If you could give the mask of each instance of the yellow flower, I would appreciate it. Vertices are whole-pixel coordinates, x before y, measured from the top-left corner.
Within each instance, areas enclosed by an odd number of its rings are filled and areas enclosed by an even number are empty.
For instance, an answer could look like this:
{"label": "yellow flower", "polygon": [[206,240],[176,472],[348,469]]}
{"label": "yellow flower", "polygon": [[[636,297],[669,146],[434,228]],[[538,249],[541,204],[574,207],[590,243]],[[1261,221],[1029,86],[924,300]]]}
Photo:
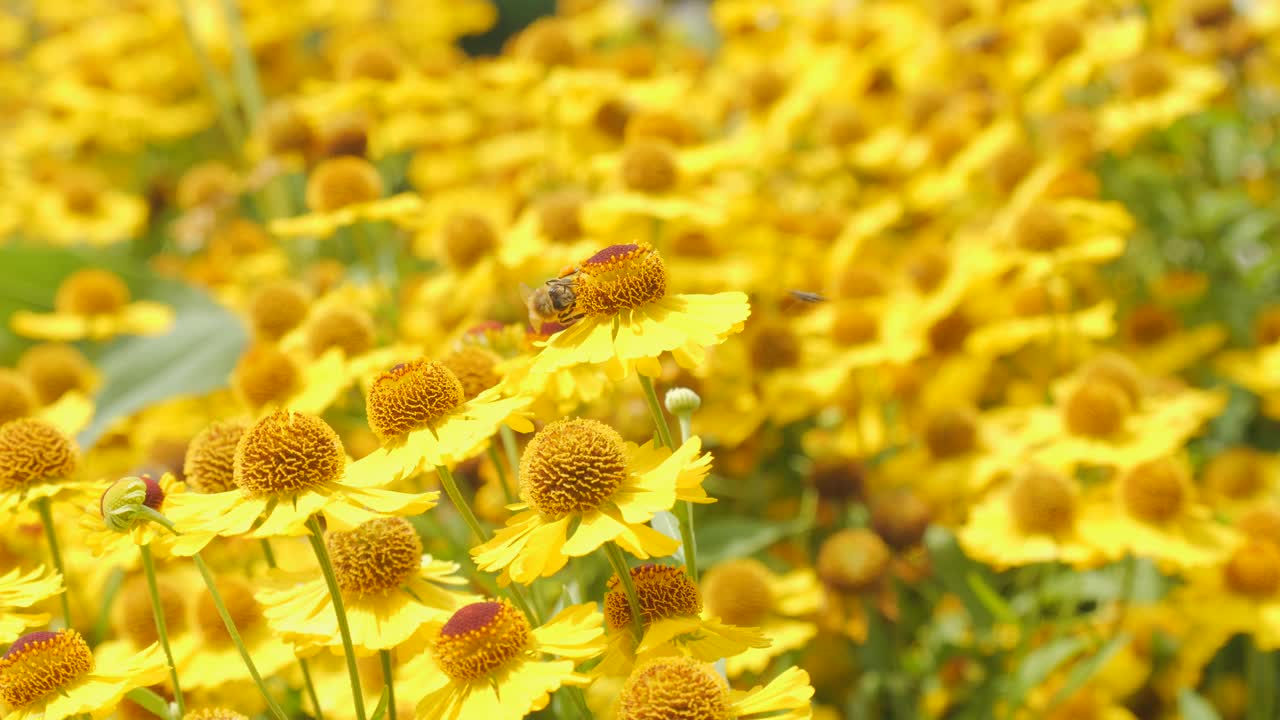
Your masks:
{"label": "yellow flower", "polygon": [[[405,641],[427,622],[444,619],[476,597],[449,587],[466,584],[456,573],[459,565],[424,556],[418,534],[406,520],[395,516],[370,520],[349,531],[330,531],[325,539],[342,596],[355,648],[368,652],[392,649]],[[273,631],[301,649],[316,646],[341,646],[337,619],[325,580],[312,572],[305,574],[282,574],[257,595]]]}
{"label": "yellow flower", "polygon": [[524,397],[502,398],[497,387],[488,389],[469,399],[460,377],[442,363],[422,358],[399,364],[379,376],[368,390],[366,412],[370,428],[384,445],[347,468],[346,477],[358,483],[385,483],[424,470],[450,465],[482,452],[490,439],[504,424],[523,432],[532,430],[532,424],[520,414],[529,401]]}
{"label": "yellow flower", "polygon": [[1067,103],[1069,93],[1083,87],[1098,70],[1113,67],[1141,52],[1147,34],[1144,19],[1136,16],[1094,16],[1086,2],[1064,2],[1049,5],[1041,4],[1024,6],[1009,19],[1015,29],[1010,32],[1015,44],[1009,63],[1010,72],[1017,81],[1026,86],[1025,107],[1035,113],[1047,113]]}
{"label": "yellow flower", "polygon": [[270,343],[262,343],[247,347],[237,363],[231,378],[234,392],[244,407],[259,415],[266,414],[278,408],[285,408],[311,414],[321,414],[338,399],[353,379],[347,369],[341,348],[331,347],[316,358],[309,358],[299,352],[289,353]]}
{"label": "yellow flower", "polygon": [[1182,328],[1182,321],[1174,311],[1156,304],[1143,304],[1132,309],[1123,324],[1123,342],[1120,349],[1148,374],[1155,376],[1166,376],[1180,374],[1217,350],[1228,338],[1224,327],[1216,323],[1205,323],[1187,328]]}
{"label": "yellow flower", "polygon": [[360,157],[344,155],[324,160],[318,164],[308,177],[306,199],[310,213],[296,217],[273,220],[268,226],[272,234],[286,238],[303,236],[328,237],[342,227],[365,221],[382,221],[401,222],[421,212],[424,204],[418,194],[406,193],[384,198],[384,183],[376,168],[368,161]]}
{"label": "yellow flower", "polygon": [[811,699],[814,692],[806,672],[797,668],[789,668],[764,686],[758,686],[746,691],[731,690],[711,664],[686,657],[665,657],[652,659],[637,666],[622,687],[616,710],[604,716],[610,720],[723,720],[758,717],[777,718],[781,720],[807,720],[812,716]]}
{"label": "yellow flower", "polygon": [[1109,559],[1114,560],[1129,555],[1150,558],[1165,567],[1185,569],[1215,564],[1227,557],[1241,541],[1238,534],[1212,517],[1209,508],[1197,500],[1184,460],[1172,457],[1162,457],[1133,466],[1112,485],[1109,497],[1097,499],[1084,508],[1077,529],[1082,541]]}
{"label": "yellow flower", "polygon": [[612,541],[640,559],[668,555],[676,551],[679,543],[646,525],[658,512],[671,509],[676,501],[713,502],[700,487],[709,469],[710,455],[699,455],[700,441],[695,436],[675,451],[624,443],[620,435],[607,425],[593,420],[567,419],[549,424],[528,443],[520,462],[519,485],[523,502],[510,508],[519,511],[491,540],[471,550],[480,569],[502,572],[502,580],[529,584],[539,577],[548,577],[564,567],[570,557],[581,557]]}
{"label": "yellow flower", "polygon": [[120,335],[141,335],[164,334],[172,326],[174,314],[171,308],[156,301],[130,301],[130,290],[116,274],[101,269],[83,269],[75,272],[63,279],[56,292],[53,313],[39,313],[27,310],[14,311],[9,326],[20,336],[46,340],[71,341],[84,339],[105,340]]}
{"label": "yellow flower", "polygon": [[784,653],[804,647],[817,634],[817,624],[803,618],[816,613],[823,601],[822,589],[816,576],[811,569],[794,570],[780,576],[773,573],[760,562],[752,559],[739,559],[725,562],[710,569],[700,580],[704,604],[703,619],[718,618],[732,625],[758,628],[771,645],[763,648],[753,647],[727,659],[727,673],[732,678],[747,672],[758,675],[764,672],[770,661]]}
{"label": "yellow flower", "polygon": [[405,673],[415,679],[409,685],[424,694],[417,707],[417,720],[440,720],[450,718],[487,718],[493,720],[516,720],[547,706],[550,694],[565,685],[585,686],[589,678],[575,671],[575,664],[598,655],[604,647],[600,629],[602,619],[594,603],[567,607],[542,626],[533,629],[522,613],[504,600],[473,603],[458,610],[446,622],[430,624],[426,631],[431,647],[409,663]]}
{"label": "yellow flower", "polygon": [[1249,540],[1239,546],[1221,562],[1192,570],[1186,576],[1186,584],[1176,590],[1171,602],[1199,632],[1210,634],[1221,642],[1238,633],[1249,634],[1258,648],[1268,650],[1280,648],[1280,548],[1266,540]]}
{"label": "yellow flower", "polygon": [[667,295],[665,267],[660,256],[648,244],[611,245],[581,263],[572,277],[572,289],[576,311],[583,317],[547,340],[531,370],[532,374],[547,373],[578,364],[602,364],[610,379],[623,379],[633,370],[652,377],[662,372],[657,358],[669,351],[681,366],[694,367],[705,357],[705,347],[718,344],[729,335],[739,331],[751,310],[742,292],[729,292],[712,295]]}
{"label": "yellow flower", "polygon": [[58,174],[49,186],[37,185],[30,189],[24,231],[27,235],[58,245],[90,244],[105,245],[128,239],[142,231],[146,223],[148,210],[144,198],[109,187],[105,179],[87,170],[72,169]]}
{"label": "yellow flower", "polygon": [[65,591],[61,576],[55,571],[47,571],[42,565],[25,574],[18,568],[0,576],[0,645],[14,642],[25,628],[38,626],[48,622],[50,616],[45,613],[19,613],[17,609],[28,608],[46,599]]}
{"label": "yellow flower", "polygon": [[306,534],[306,520],[321,512],[331,529],[347,529],[384,514],[413,515],[434,507],[438,493],[409,494],[380,488],[389,478],[358,479],[343,476],[347,463],[342,444],[335,432],[321,418],[297,412],[280,410],[271,413],[248,428],[237,443],[234,458],[234,489],[209,494],[185,493],[172,496],[166,514],[182,534],[174,540],[173,554],[189,555],[199,551],[215,537],[244,535],[251,538]]}
{"label": "yellow flower", "polygon": [[1128,147],[1140,136],[1149,130],[1165,128],[1180,118],[1205,108],[1227,85],[1221,71],[1211,64],[1166,52],[1149,50],[1115,69],[1120,92],[1099,109],[1099,132],[1107,146],[1122,149]]}
{"label": "yellow flower", "polygon": [[1061,472],[1038,466],[1030,466],[1015,474],[1008,484],[992,492],[970,509],[968,518],[956,537],[969,556],[998,568],[1016,567],[1056,561],[1076,567],[1088,567],[1102,562],[1101,553],[1085,543],[1080,533],[1081,511],[1080,489],[1075,481]]}
{"label": "yellow flower", "polygon": [[122,662],[111,664],[109,668],[96,669],[93,654],[78,632],[69,629],[58,632],[34,632],[19,638],[0,659],[0,699],[7,710],[4,720],[58,720],[86,713],[96,717],[104,717],[111,712],[129,690],[160,683],[166,675],[165,662],[158,646],[154,645]]}
{"label": "yellow flower", "polygon": [[20,418],[0,426],[0,510],[15,510],[27,507],[34,502],[45,498],[54,499],[61,495],[74,495],[95,486],[95,482],[75,479],[80,463],[79,449],[73,440],[47,421],[30,418]]}

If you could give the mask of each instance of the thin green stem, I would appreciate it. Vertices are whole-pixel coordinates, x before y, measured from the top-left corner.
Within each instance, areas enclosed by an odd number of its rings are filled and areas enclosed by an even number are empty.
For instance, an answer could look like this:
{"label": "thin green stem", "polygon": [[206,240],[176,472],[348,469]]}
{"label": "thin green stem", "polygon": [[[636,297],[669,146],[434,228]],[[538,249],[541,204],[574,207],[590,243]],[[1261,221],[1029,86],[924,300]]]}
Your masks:
{"label": "thin green stem", "polygon": [[637,376],[645,395],[646,401],[655,424],[660,442],[666,447],[673,449],[677,446],[673,444],[671,432],[662,408],[651,380],[647,376],[638,373]]}
{"label": "thin green stem", "polygon": [[219,123],[233,150],[238,153],[244,143],[244,132],[234,106],[234,102],[227,92],[225,85],[199,39],[187,0],[176,0],[182,17],[183,29],[209,93],[216,109]]}
{"label": "thin green stem", "polygon": [[685,563],[687,571],[695,584],[699,581],[699,572],[697,558],[697,545],[694,524],[693,504],[687,501],[679,502],[681,512],[677,517],[683,546]]}
{"label": "thin green stem", "polygon": [[67,628],[73,627],[69,601],[69,579],[64,566],[57,539],[52,515],[50,498],[46,496],[38,499],[33,504],[40,516],[53,564],[61,576],[64,588],[60,595],[60,599],[64,622]]}
{"label": "thin green stem", "polygon": [[235,0],[222,0],[222,7],[231,44],[234,80],[250,127],[256,127],[258,119],[265,107],[265,98],[259,80],[255,61],[244,31],[242,19]]}
{"label": "thin green stem", "polygon": [[164,614],[155,574],[154,561],[149,544],[138,545],[151,603],[154,621],[161,646],[166,658],[179,716],[184,718],[186,714],[184,697],[180,684],[176,666],[167,632],[167,625]]}
{"label": "thin green stem", "polygon": [[[457,511],[471,531],[477,543],[482,543],[485,539],[485,533],[470,506],[463,497],[455,479],[450,470],[444,466],[436,466],[437,473],[446,492]],[[537,624],[541,624],[541,615],[524,594],[520,586],[516,583],[509,584],[507,589],[518,607]]]}
{"label": "thin green stem", "polygon": [[[299,657],[298,662],[303,678],[308,697],[312,705],[315,720],[323,720],[323,714],[321,704],[312,677],[307,659]],[[260,542],[265,560],[269,568],[276,569],[278,566],[269,538],[262,538]]]}
{"label": "thin green stem", "polygon": [[586,703],[585,698],[580,688],[572,686],[564,686],[567,693],[579,714],[583,720],[592,720],[593,716]]}
{"label": "thin green stem", "polygon": [[488,451],[489,456],[498,474],[500,483],[502,487],[505,499],[508,504],[515,504],[518,500],[505,467],[504,462],[499,456],[496,445],[491,442]]}
{"label": "thin green stem", "polygon": [[318,521],[314,515],[306,521],[310,532],[309,539],[327,585],[334,607],[350,681],[357,720],[366,720],[366,715],[358,670],[348,621],[342,596],[324,540],[323,534]]}
{"label": "thin green stem", "polygon": [[380,660],[384,681],[388,694],[387,716],[388,720],[397,720],[397,713],[391,657],[390,651],[386,650],[379,650]]}
{"label": "thin green stem", "polygon": [[251,657],[235,624],[227,609],[211,572],[198,552],[191,556],[204,581],[217,610],[251,677],[268,706],[271,713],[278,720],[288,720],[288,716],[273,698]]}
{"label": "thin green stem", "polygon": [[643,614],[636,589],[630,573],[628,564],[619,547],[614,542],[610,541],[603,546],[606,555],[615,573],[623,587],[631,611],[633,632],[638,644],[643,637],[644,631]]}
{"label": "thin green stem", "polygon": [[499,430],[499,434],[503,445],[511,475],[517,487],[519,483],[519,456],[514,432],[510,427],[503,425]]}

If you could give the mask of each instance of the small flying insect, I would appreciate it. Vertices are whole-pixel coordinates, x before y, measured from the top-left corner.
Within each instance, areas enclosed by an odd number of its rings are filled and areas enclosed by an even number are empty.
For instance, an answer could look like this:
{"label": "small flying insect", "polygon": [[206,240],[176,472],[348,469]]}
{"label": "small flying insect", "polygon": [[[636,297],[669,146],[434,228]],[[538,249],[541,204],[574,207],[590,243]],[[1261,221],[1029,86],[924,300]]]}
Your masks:
{"label": "small flying insect", "polygon": [[528,311],[530,324],[541,334],[544,325],[553,323],[562,327],[570,326],[584,315],[577,310],[573,285],[578,273],[577,266],[568,266],[557,277],[546,281],[543,286],[533,290],[524,284],[520,284],[520,292]]}

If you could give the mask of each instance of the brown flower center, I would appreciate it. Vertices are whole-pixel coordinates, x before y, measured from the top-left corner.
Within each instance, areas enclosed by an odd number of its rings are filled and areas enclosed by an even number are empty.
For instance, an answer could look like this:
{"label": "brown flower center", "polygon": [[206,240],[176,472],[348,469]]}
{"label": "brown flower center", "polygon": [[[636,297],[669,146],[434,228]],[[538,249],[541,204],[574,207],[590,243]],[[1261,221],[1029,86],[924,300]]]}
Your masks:
{"label": "brown flower center", "polygon": [[617,431],[605,424],[590,419],[565,419],[548,424],[528,444],[521,459],[519,480],[521,495],[532,508],[548,518],[557,519],[569,514],[590,511],[609,498],[625,482],[628,473],[624,442]]}
{"label": "brown flower center", "polygon": [[579,265],[580,271],[574,281],[573,288],[577,308],[588,315],[612,315],[626,309],[635,309],[665,297],[667,280],[666,268],[660,255],[646,243],[613,245],[601,250]]}
{"label": "brown flower center", "polygon": [[332,348],[339,348],[346,357],[350,358],[364,354],[374,347],[376,332],[373,319],[364,308],[331,305],[321,310],[307,325],[307,341],[310,352],[317,356]]}
{"label": "brown flower center", "polygon": [[500,359],[495,353],[477,345],[469,344],[449,354],[441,361],[461,382],[465,399],[470,401],[482,392],[497,385],[503,379],[496,369]]}
{"label": "brown flower center", "polygon": [[245,431],[237,446],[233,463],[235,484],[246,494],[256,496],[283,496],[297,494],[337,480],[344,470],[346,458],[340,439],[330,426],[318,417],[294,411],[278,410],[260,420]]}
{"label": "brown flower center", "polygon": [[[228,575],[224,575],[216,579],[216,585],[224,605],[238,632],[242,635],[249,633],[262,624],[263,616],[259,605],[255,598],[252,586],[240,577]],[[200,594],[195,606],[194,618],[205,641],[213,645],[224,647],[233,643],[211,594],[206,591]]]}
{"label": "brown flower center", "polygon": [[931,348],[937,353],[946,355],[958,352],[963,349],[965,343],[973,328],[973,324],[963,309],[957,308],[932,324],[929,329],[927,335]]}
{"label": "brown flower center", "polygon": [[298,326],[304,320],[310,305],[310,298],[305,288],[298,283],[290,281],[280,281],[267,284],[258,289],[249,304],[249,317],[255,333],[261,338],[272,341],[277,340]]}
{"label": "brown flower center", "polygon": [[838,532],[828,538],[820,548],[815,565],[818,575],[827,586],[841,593],[854,594],[862,592],[874,586],[886,572],[891,558],[889,548],[875,532],[865,529],[846,529]]}
{"label": "brown flower center", "polygon": [[1241,447],[1229,449],[1217,455],[1208,462],[1204,469],[1204,483],[1210,491],[1231,499],[1238,500],[1247,498],[1256,494],[1263,488],[1265,481],[1262,459],[1258,452],[1250,448]]}
{"label": "brown flower center", "polygon": [[423,551],[421,540],[411,524],[401,517],[384,517],[368,521],[349,531],[330,531],[326,540],[339,586],[346,593],[353,593],[359,596],[367,594],[385,594],[402,586],[420,569]]}
{"label": "brown flower center", "polygon": [[516,609],[504,600],[475,603],[462,607],[443,626],[433,648],[433,653],[443,672],[455,681],[466,682],[483,677],[499,669],[519,655],[528,646],[531,630],[528,620]]}
{"label": "brown flower center", "polygon": [[194,437],[188,445],[183,468],[186,484],[197,492],[204,493],[225,492],[236,487],[234,477],[234,459],[236,447],[248,426],[244,421],[217,421],[208,426]]}
{"label": "brown flower center", "polygon": [[0,491],[17,489],[35,483],[56,481],[68,477],[77,470],[79,453],[74,441],[53,425],[43,420],[31,418],[19,418],[0,426]]}
{"label": "brown flower center", "polygon": [[[643,622],[646,626],[660,619],[681,616],[698,616],[702,610],[702,598],[697,586],[682,567],[651,564],[631,568],[630,573],[637,594]],[[609,579],[604,600],[604,613],[607,626],[614,631],[630,627],[633,615],[620,579],[615,575]]]}
{"label": "brown flower center", "polygon": [[345,155],[324,160],[315,167],[308,178],[306,189],[306,204],[312,212],[329,212],[352,205],[370,202],[381,197],[384,191],[383,181],[376,168],[368,161],[362,158]]}
{"label": "brown flower center", "polygon": [[414,430],[426,427],[465,402],[464,388],[458,377],[440,362],[419,359],[395,367],[379,376],[370,387],[366,403],[367,417],[371,429],[383,441],[402,436]]}
{"label": "brown flower center", "polygon": [[1164,522],[1177,516],[1189,500],[1185,471],[1176,461],[1167,458],[1145,462],[1134,467],[1125,475],[1121,482],[1122,499],[1129,512],[1137,518],[1154,523]]}
{"label": "brown flower center", "polygon": [[56,310],[60,312],[81,315],[109,315],[117,312],[130,302],[130,293],[128,288],[119,276],[109,271],[95,268],[90,268],[77,271],[64,278],[57,288],[54,301]]}
{"label": "brown flower center", "polygon": [[668,657],[649,660],[636,667],[623,686],[619,697],[618,720],[727,720],[734,717],[728,687],[711,664],[687,657]]}
{"label": "brown flower center", "polygon": [[1019,218],[1014,229],[1015,241],[1018,247],[1035,252],[1048,252],[1061,248],[1069,242],[1070,236],[1069,229],[1064,219],[1052,206],[1043,204],[1031,207]]}
{"label": "brown flower center", "polygon": [[216,161],[211,161],[193,166],[182,175],[178,182],[175,195],[177,204],[183,209],[187,210],[199,207],[218,206],[225,204],[237,195],[240,183],[235,171],[226,164]]}
{"label": "brown flower center", "polygon": [[1063,410],[1064,421],[1069,431],[1079,436],[1105,437],[1114,434],[1123,428],[1125,420],[1132,410],[1132,405],[1125,391],[1103,378],[1084,378],[1067,398]]}
{"label": "brown flower center", "polygon": [[1280,548],[1280,508],[1269,506],[1256,506],[1245,512],[1237,521],[1237,527],[1247,538],[1268,541]]}
{"label": "brown flower center", "polygon": [[538,203],[538,215],[542,232],[553,242],[566,243],[579,239],[583,233],[581,222],[581,210],[585,197],[582,192],[574,190],[563,190],[543,196]]}
{"label": "brown flower center", "polygon": [[276,347],[268,345],[259,345],[250,348],[241,358],[236,367],[234,374],[235,387],[248,405],[255,408],[282,403],[294,392],[301,380],[301,372],[296,363],[287,355]]}
{"label": "brown flower center", "polygon": [[[137,649],[144,649],[157,642],[159,638],[155,623],[150,594],[146,577],[140,574],[133,574],[121,586],[116,619],[116,627],[119,633]],[[186,627],[186,603],[184,595],[176,583],[161,575],[157,579],[157,589],[163,613],[167,634],[181,633]]]}
{"label": "brown flower center", "polygon": [[750,355],[753,366],[759,371],[773,371],[797,366],[801,359],[801,348],[799,340],[792,330],[784,324],[770,323],[756,329],[750,340]]}
{"label": "brown flower center", "polygon": [[625,186],[632,190],[644,193],[664,193],[674,188],[679,178],[679,173],[674,150],[669,144],[661,141],[645,139],[631,143],[624,149],[621,164],[621,178]]}
{"label": "brown flower center", "polygon": [[871,505],[871,526],[890,548],[897,550],[905,550],[919,545],[933,518],[933,509],[926,501],[910,489],[902,488],[882,493],[876,496]]}
{"label": "brown flower center", "polygon": [[15,641],[0,659],[0,698],[8,707],[16,709],[23,708],[49,695],[65,688],[91,671],[94,665],[92,652],[78,632],[71,628],[57,632],[42,631],[27,634]]}
{"label": "brown flower center", "polygon": [[23,353],[18,360],[17,369],[30,380],[41,404],[50,404],[61,398],[66,392],[74,390],[83,391],[88,389],[93,374],[92,367],[85,356],[72,345],[48,343],[33,346]]}
{"label": "brown flower center", "polygon": [[1038,160],[1035,152],[1026,142],[1019,142],[1006,148],[993,159],[988,169],[988,175],[997,191],[1004,195],[1010,195],[1030,173]]}
{"label": "brown flower center", "polygon": [[498,237],[491,223],[482,215],[472,212],[461,211],[451,214],[444,224],[443,231],[443,241],[446,254],[451,265],[464,270],[472,267],[496,248],[498,244]]}
{"label": "brown flower center", "polygon": [[1179,318],[1170,310],[1154,304],[1146,304],[1134,308],[1124,324],[1124,332],[1131,343],[1141,346],[1152,346],[1164,340],[1179,330],[1181,325]]}
{"label": "brown flower center", "polygon": [[0,368],[0,425],[16,419],[28,416],[35,410],[38,405],[35,389],[26,377],[17,371],[5,368]]}
{"label": "brown flower center", "polygon": [[879,332],[879,325],[878,318],[866,309],[858,306],[851,305],[840,307],[836,312],[832,326],[832,337],[837,343],[847,346],[855,346],[872,342],[878,338]]}
{"label": "brown flower center", "polygon": [[1231,555],[1224,568],[1224,578],[1228,587],[1236,593],[1257,597],[1264,597],[1272,595],[1280,588],[1280,551],[1273,543],[1266,541],[1250,540]]}
{"label": "brown flower center", "polygon": [[772,609],[774,600],[772,588],[773,576],[763,564],[753,559],[738,559],[725,562],[709,570],[701,581],[704,601],[711,614],[730,624],[747,627],[758,626]]}
{"label": "brown flower center", "polygon": [[865,492],[866,470],[862,463],[851,459],[849,460],[827,460],[816,463],[810,473],[809,480],[821,498],[828,501],[840,503],[847,502],[860,498]]}
{"label": "brown flower center", "polygon": [[1145,98],[1159,95],[1170,87],[1173,79],[1168,65],[1160,56],[1152,54],[1144,54],[1134,59],[1129,66],[1124,81],[1124,89],[1131,96],[1135,98]]}
{"label": "brown flower center", "polygon": [[941,409],[935,412],[927,418],[924,430],[924,442],[933,457],[939,459],[951,458],[967,454],[978,448],[978,415],[972,408],[963,407]]}
{"label": "brown flower center", "polygon": [[1069,529],[1074,525],[1077,496],[1077,491],[1073,483],[1061,473],[1041,467],[1031,467],[1022,472],[1015,480],[1009,498],[1009,509],[1016,525],[1021,532],[1028,534],[1055,534]]}
{"label": "brown flower center", "polygon": [[1083,46],[1084,38],[1082,30],[1078,24],[1066,19],[1051,23],[1044,31],[1042,37],[1042,45],[1045,57],[1049,64],[1054,64],[1079,50]]}

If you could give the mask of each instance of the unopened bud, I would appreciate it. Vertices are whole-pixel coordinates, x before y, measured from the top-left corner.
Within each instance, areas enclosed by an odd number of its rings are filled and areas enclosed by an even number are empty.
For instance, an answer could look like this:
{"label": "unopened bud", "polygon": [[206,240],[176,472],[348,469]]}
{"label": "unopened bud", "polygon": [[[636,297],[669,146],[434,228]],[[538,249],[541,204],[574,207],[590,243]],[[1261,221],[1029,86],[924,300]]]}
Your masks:
{"label": "unopened bud", "polygon": [[165,495],[158,482],[149,476],[145,475],[140,477],[126,477],[116,481],[100,497],[100,510],[107,527],[116,532],[127,532],[140,521],[152,519],[162,505]]}
{"label": "unopened bud", "polygon": [[665,406],[668,411],[677,417],[686,416],[698,410],[701,404],[701,397],[691,389],[683,387],[677,387],[668,391],[665,396]]}

